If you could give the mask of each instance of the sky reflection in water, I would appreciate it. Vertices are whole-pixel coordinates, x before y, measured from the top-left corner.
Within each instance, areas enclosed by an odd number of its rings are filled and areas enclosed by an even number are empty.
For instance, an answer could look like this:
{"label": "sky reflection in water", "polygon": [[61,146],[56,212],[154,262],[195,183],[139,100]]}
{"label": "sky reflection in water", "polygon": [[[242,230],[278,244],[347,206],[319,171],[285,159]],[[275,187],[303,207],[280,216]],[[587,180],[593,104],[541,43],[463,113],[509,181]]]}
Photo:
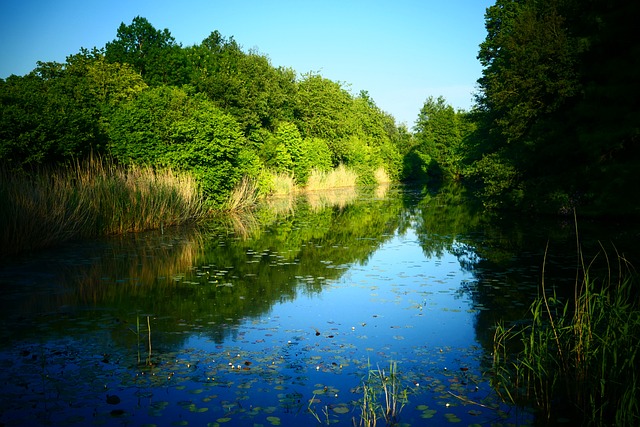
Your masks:
{"label": "sky reflection in water", "polygon": [[[500,404],[485,375],[488,366],[485,351],[476,340],[476,311],[462,284],[475,280],[471,272],[461,269],[458,257],[445,250],[438,256],[426,256],[415,230],[409,226],[404,232],[389,235],[363,260],[339,264],[333,259],[314,259],[312,264],[323,263],[326,275],[310,275],[298,269],[301,260],[284,260],[272,250],[230,247],[233,238],[215,249],[214,260],[234,251],[265,262],[265,268],[287,270],[292,277],[269,276],[269,280],[290,280],[296,283],[294,296],[276,296],[267,311],[229,312],[227,319],[217,312],[235,300],[240,308],[263,304],[265,295],[252,287],[264,288],[264,270],[243,270],[242,266],[217,265],[193,265],[181,274],[147,271],[144,263],[180,244],[164,241],[145,249],[108,249],[100,255],[82,254],[66,268],[62,259],[48,259],[46,265],[58,265],[63,273],[29,274],[26,266],[15,277],[30,277],[22,291],[28,293],[28,281],[48,287],[58,279],[68,295],[42,303],[49,313],[25,313],[22,319],[2,317],[6,329],[17,329],[18,322],[33,323],[33,335],[9,336],[13,345],[0,351],[4,388],[0,395],[0,422],[19,425],[55,424],[82,425],[89,423],[105,425],[312,425],[317,422],[310,410],[344,426],[359,421],[363,382],[372,368],[388,370],[390,363],[396,361],[402,388],[408,391],[408,402],[400,414],[400,421],[414,426],[462,421],[467,424],[528,419]],[[153,308],[121,312],[122,301],[139,298]],[[115,260],[124,272],[102,271],[100,265]],[[196,259],[197,248],[176,253],[186,260]],[[146,285],[139,277],[153,277],[154,284],[136,293]],[[3,272],[2,281],[9,284],[11,273]],[[123,293],[110,293],[119,285]],[[75,307],[68,306],[73,299],[79,301]]]}

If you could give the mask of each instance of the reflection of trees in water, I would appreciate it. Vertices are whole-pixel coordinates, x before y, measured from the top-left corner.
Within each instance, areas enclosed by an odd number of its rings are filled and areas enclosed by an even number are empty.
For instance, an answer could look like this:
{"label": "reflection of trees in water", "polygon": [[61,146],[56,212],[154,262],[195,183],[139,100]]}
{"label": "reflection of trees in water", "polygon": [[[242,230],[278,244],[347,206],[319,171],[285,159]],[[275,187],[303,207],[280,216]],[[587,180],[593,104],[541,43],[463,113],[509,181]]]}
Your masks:
{"label": "reflection of trees in water", "polygon": [[[1,313],[6,335],[15,336],[46,333],[31,326],[39,322],[53,325],[49,330],[65,331],[82,323],[86,329],[111,331],[113,341],[128,346],[136,336],[129,331],[137,316],[152,316],[151,325],[160,345],[171,347],[181,344],[195,330],[217,342],[233,335],[242,321],[263,316],[279,301],[295,299],[299,293],[319,293],[326,280],[338,280],[349,264],[366,262],[377,249],[395,234],[413,228],[426,257],[437,257],[449,252],[457,256],[461,269],[473,273],[473,280],[463,283],[460,288],[480,310],[476,315],[476,332],[479,340],[489,346],[493,326],[499,318],[516,319],[524,315],[540,283],[542,262],[547,241],[550,245],[547,269],[548,284],[561,288],[561,277],[573,279],[575,272],[575,234],[573,226],[554,221],[490,217],[469,203],[464,192],[455,188],[445,189],[436,195],[417,192],[388,190],[388,197],[380,199],[373,188],[347,203],[342,199],[336,204],[310,203],[306,196],[283,203],[281,210],[261,209],[246,217],[215,219],[196,228],[169,230],[129,235],[70,245],[66,249],[44,252],[15,269],[21,272],[12,276],[9,268],[2,272],[2,284],[6,289]],[[606,234],[599,234],[587,224],[581,234],[602,239]],[[597,245],[585,244],[587,258]]]}
{"label": "reflection of trees in water", "polygon": [[[320,209],[315,205],[310,205],[305,198],[298,201],[295,208],[275,218],[251,239],[222,243],[215,239],[206,244],[201,265],[226,272],[218,279],[231,286],[221,285],[222,291],[216,289],[201,297],[197,301],[209,301],[215,308],[209,316],[229,324],[229,319],[235,319],[257,317],[269,311],[274,303],[283,300],[294,300],[298,292],[315,293],[321,291],[324,280],[338,280],[348,264],[365,262],[378,247],[393,235],[401,207],[399,199],[393,198],[382,200],[366,199],[344,206],[340,204]],[[223,328],[211,328],[206,333],[217,342],[223,341],[228,331]]]}
{"label": "reflection of trees in water", "polygon": [[[545,281],[549,289],[555,289],[559,295],[571,296],[578,264],[575,225],[563,219],[556,218],[511,216],[507,214],[489,215],[469,201],[463,189],[453,186],[444,187],[435,195],[427,194],[418,204],[413,216],[417,235],[426,257],[440,257],[447,252],[457,256],[461,269],[473,273],[473,280],[462,283],[460,291],[468,295],[474,305],[481,309],[476,313],[475,326],[477,339],[487,348],[491,348],[494,326],[498,320],[518,320],[525,316],[533,299],[538,293],[542,277],[542,268],[547,246]],[[600,267],[607,267],[601,262],[606,260],[599,242],[616,242],[616,248],[610,247],[611,253],[619,250],[628,254],[631,249],[637,256],[638,251],[632,238],[639,228],[628,224],[622,227],[603,222],[586,221],[579,224],[580,242],[586,260],[590,260],[599,254]]]}
{"label": "reflection of trees in water", "polygon": [[[181,344],[195,328],[218,342],[233,333],[235,326],[244,320],[261,316],[279,301],[295,299],[298,292],[313,293],[321,291],[323,280],[339,279],[346,264],[365,261],[396,229],[401,207],[400,198],[379,199],[363,197],[348,204],[344,198],[338,198],[339,203],[332,205],[326,201],[310,203],[306,198],[298,199],[293,208],[275,212],[255,211],[252,217],[214,220],[197,228],[135,234],[107,239],[85,245],[70,246],[44,262],[36,256],[32,261],[52,285],[32,298],[22,292],[18,312],[27,320],[38,313],[53,313],[45,322],[58,322],[57,330],[81,321],[95,330],[111,329],[113,342],[129,347],[136,337],[130,331],[138,316],[152,316],[151,325],[155,335],[168,347]],[[17,334],[20,329],[29,329],[28,322],[11,324]],[[97,312],[102,312],[100,323],[93,320]],[[111,321],[104,321],[104,312],[111,313]],[[67,315],[57,317],[61,310]]]}

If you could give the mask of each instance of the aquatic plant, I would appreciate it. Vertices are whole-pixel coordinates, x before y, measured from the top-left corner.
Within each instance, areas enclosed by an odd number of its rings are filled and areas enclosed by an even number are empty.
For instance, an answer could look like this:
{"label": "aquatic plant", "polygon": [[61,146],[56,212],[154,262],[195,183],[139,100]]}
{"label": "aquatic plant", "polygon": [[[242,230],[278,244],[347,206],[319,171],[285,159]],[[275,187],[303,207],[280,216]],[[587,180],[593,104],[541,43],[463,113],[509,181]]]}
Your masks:
{"label": "aquatic plant", "polygon": [[408,389],[403,386],[397,368],[397,362],[391,362],[389,368],[388,372],[380,368],[369,370],[366,380],[363,381],[362,388],[362,398],[359,403],[361,413],[359,422],[356,422],[355,417],[352,421],[354,426],[367,427],[372,427],[376,426],[379,420],[384,420],[387,426],[394,426],[398,424],[398,418],[403,408],[408,402]]}
{"label": "aquatic plant", "polygon": [[[582,258],[582,252],[578,250],[580,266],[575,283],[574,295],[563,302],[555,292],[548,292],[544,279],[544,268],[540,295],[530,307],[531,316],[525,324],[515,324],[508,327],[502,322],[495,331],[493,364],[495,387],[506,401],[516,404],[531,405],[548,421],[554,418],[567,418],[593,425],[638,425],[640,421],[640,378],[637,367],[640,362],[640,306],[637,290],[637,274],[622,255],[618,254],[615,272],[605,250],[603,251],[608,271],[599,277],[591,272],[595,259],[587,266]],[[521,348],[513,355],[514,345]]]}
{"label": "aquatic plant", "polygon": [[[141,365],[140,342],[141,336],[144,331],[141,327],[140,322],[140,316],[138,313],[136,316],[136,328],[135,330],[131,328],[129,330],[135,334],[137,339],[136,347],[137,351],[137,363]],[[151,340],[151,333],[150,316],[146,316],[147,324],[147,338],[148,342],[147,349],[147,357],[145,362],[147,366],[151,366],[152,349]]]}
{"label": "aquatic plant", "polygon": [[320,425],[331,425],[331,420],[329,416],[329,410],[326,404],[322,409],[322,414],[325,416],[323,417],[320,416],[313,405],[317,401],[315,392],[312,397],[309,401],[307,409],[307,413],[308,411]]}

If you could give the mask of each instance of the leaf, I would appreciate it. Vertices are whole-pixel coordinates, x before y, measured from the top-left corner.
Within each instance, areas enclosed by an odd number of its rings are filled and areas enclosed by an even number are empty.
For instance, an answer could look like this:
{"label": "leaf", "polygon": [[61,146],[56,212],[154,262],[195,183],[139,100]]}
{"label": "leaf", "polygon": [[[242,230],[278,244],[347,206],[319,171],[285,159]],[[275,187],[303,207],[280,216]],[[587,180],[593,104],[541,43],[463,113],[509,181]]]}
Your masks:
{"label": "leaf", "polygon": [[456,416],[457,415],[450,413],[448,413],[443,416],[450,422],[455,423],[461,422],[461,419]]}
{"label": "leaf", "polygon": [[281,421],[279,417],[273,416],[269,416],[268,418],[267,416],[267,421],[268,421],[273,425],[280,425],[281,423]]}

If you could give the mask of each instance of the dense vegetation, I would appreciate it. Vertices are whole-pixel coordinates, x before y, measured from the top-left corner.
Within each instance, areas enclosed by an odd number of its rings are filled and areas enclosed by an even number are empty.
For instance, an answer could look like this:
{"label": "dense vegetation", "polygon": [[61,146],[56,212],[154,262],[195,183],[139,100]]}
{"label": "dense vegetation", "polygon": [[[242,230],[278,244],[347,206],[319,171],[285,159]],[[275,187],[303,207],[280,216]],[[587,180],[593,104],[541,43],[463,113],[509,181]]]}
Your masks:
{"label": "dense vegetation", "polygon": [[[427,97],[411,132],[378,107],[365,90],[354,95],[345,84],[327,79],[316,73],[298,74],[292,69],[273,66],[264,54],[244,50],[233,40],[215,31],[199,44],[185,47],[178,43],[167,29],[158,30],[142,16],[118,28],[116,38],[101,48],[82,49],[62,63],[42,62],[29,74],[0,79],[0,163],[4,176],[28,176],[45,167],[67,167],[95,155],[124,168],[144,166],[179,174],[187,173],[195,180],[208,208],[223,208],[239,184],[252,180],[254,189],[264,195],[275,191],[274,177],[287,177],[298,186],[305,186],[310,178],[344,167],[361,183],[370,184],[380,180],[461,181],[489,208],[564,214],[576,208],[583,214],[639,214],[638,202],[633,199],[639,165],[640,100],[640,45],[637,38],[628,36],[639,7],[635,2],[559,0],[499,0],[485,12],[487,36],[477,54],[483,68],[475,107],[469,112],[457,111],[442,97]],[[10,203],[6,189],[0,191],[4,206]]]}
{"label": "dense vegetation", "polygon": [[409,132],[397,127],[393,118],[379,109],[365,91],[355,96],[344,85],[311,73],[299,76],[291,69],[273,67],[266,56],[253,52],[246,52],[233,40],[214,32],[198,45],[183,47],[175,41],[168,30],[157,30],[144,18],[136,17],[130,25],[121,24],[116,38],[101,49],[83,50],[68,57],[65,63],[41,63],[25,77],[12,76],[0,82],[0,161],[12,170],[32,170],[36,167],[64,164],[94,154],[110,158],[120,165],[143,165],[189,172],[199,182],[206,200],[213,207],[220,207],[244,175],[260,181],[263,192],[270,192],[268,171],[292,174],[298,185],[304,185],[312,170],[326,171],[343,164],[357,172],[360,182],[373,183],[375,171],[382,168],[388,178],[398,180],[402,168],[400,146],[408,146]]}
{"label": "dense vegetation", "polygon": [[487,38],[481,45],[478,57],[484,67],[477,102],[477,132],[468,148],[468,178],[481,185],[481,196],[487,204],[562,213],[577,207],[582,214],[639,214],[639,204],[628,197],[636,191],[638,180],[636,172],[640,166],[640,84],[640,42],[634,31],[634,18],[640,10],[638,2],[592,0],[497,0],[495,5],[487,9],[486,20]]}

